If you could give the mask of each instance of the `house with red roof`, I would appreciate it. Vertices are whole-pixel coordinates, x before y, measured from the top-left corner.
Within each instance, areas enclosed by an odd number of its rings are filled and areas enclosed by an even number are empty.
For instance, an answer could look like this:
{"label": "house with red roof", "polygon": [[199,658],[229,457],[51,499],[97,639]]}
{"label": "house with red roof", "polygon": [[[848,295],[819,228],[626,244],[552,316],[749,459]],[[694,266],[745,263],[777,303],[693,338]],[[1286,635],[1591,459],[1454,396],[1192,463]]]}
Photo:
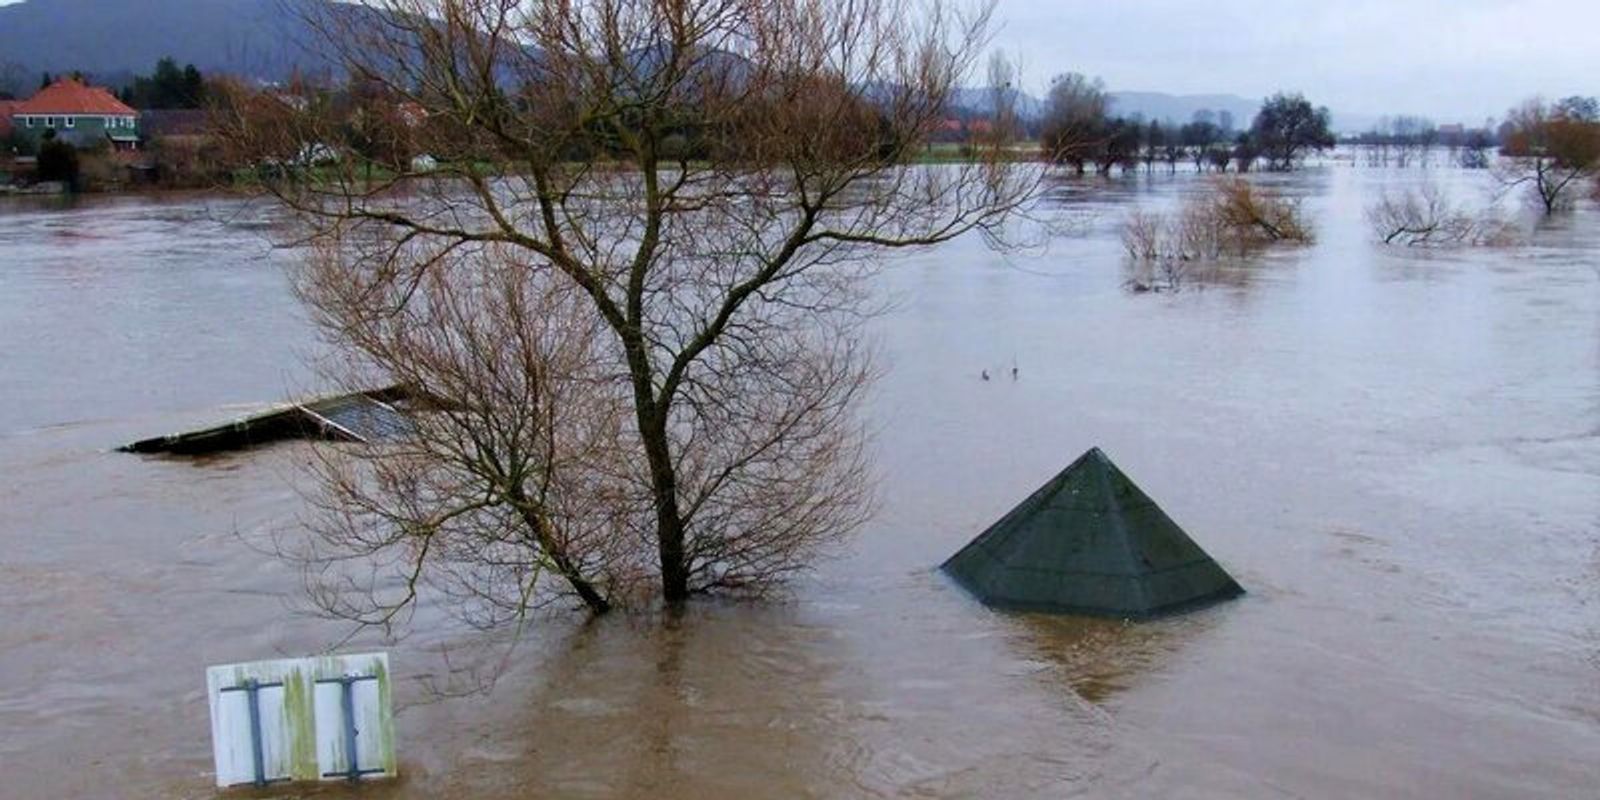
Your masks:
{"label": "house with red roof", "polygon": [[87,85],[77,78],[67,77],[56,81],[10,109],[10,121],[13,131],[33,140],[36,144],[48,138],[59,138],[81,148],[89,148],[104,143],[116,151],[136,150],[139,144],[138,112],[120,101],[107,89]]}

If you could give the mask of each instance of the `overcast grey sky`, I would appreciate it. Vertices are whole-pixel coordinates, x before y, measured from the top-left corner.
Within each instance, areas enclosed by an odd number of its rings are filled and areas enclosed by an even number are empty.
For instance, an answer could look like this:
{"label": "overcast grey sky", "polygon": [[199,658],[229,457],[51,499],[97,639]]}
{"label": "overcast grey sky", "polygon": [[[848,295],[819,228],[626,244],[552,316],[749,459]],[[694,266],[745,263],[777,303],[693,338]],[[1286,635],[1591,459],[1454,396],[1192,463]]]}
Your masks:
{"label": "overcast grey sky", "polygon": [[1041,94],[1052,74],[1071,70],[1104,77],[1110,89],[1188,93],[1232,93],[1254,98],[1282,89],[1304,91],[1313,101],[1347,113],[1421,113],[1441,122],[1478,122],[1530,96],[1600,95],[1600,0],[1067,0],[998,0],[998,45],[1021,58],[1029,88]]}

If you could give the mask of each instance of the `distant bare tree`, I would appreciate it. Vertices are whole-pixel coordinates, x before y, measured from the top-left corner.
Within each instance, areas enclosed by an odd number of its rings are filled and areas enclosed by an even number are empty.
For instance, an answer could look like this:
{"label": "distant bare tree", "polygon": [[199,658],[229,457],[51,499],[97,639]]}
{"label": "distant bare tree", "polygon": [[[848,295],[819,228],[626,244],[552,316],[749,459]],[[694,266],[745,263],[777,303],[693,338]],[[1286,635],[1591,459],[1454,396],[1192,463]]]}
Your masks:
{"label": "distant bare tree", "polygon": [[1164,129],[1164,136],[1161,145],[1161,157],[1167,164],[1169,173],[1176,173],[1179,162],[1183,160],[1188,153],[1182,139],[1179,129],[1169,127]]}
{"label": "distant bare tree", "polygon": [[1419,161],[1422,166],[1427,166],[1431,153],[1431,149],[1437,138],[1437,128],[1431,121],[1421,117],[1405,116],[1398,116],[1391,122],[1387,138],[1395,146],[1398,167],[1407,169],[1414,160]]}
{"label": "distant bare tree", "polygon": [[1196,171],[1203,171],[1207,164],[1207,153],[1217,142],[1222,141],[1224,137],[1221,131],[1206,115],[1215,116],[1205,109],[1196,113],[1194,121],[1184,125],[1179,130],[1177,139],[1187,150],[1194,163]]}
{"label": "distant bare tree", "polygon": [[1144,127],[1138,119],[1119,118],[1107,119],[1102,126],[1101,133],[1097,140],[1092,143],[1090,159],[1099,175],[1108,175],[1119,168],[1126,172],[1136,170],[1140,157],[1140,137]]}
{"label": "distant bare tree", "polygon": [[1208,164],[1218,172],[1226,172],[1233,159],[1233,149],[1225,143],[1205,147],[1205,157]]}
{"label": "distant bare tree", "polygon": [[1571,200],[1569,189],[1600,173],[1600,121],[1584,116],[1588,106],[1574,97],[1554,106],[1535,99],[1512,111],[1504,127],[1502,153],[1505,157],[1495,168],[1495,175],[1506,190],[1528,185],[1542,210],[1548,215],[1567,207]]}
{"label": "distant bare tree", "polygon": [[1057,77],[1051,85],[1039,142],[1046,158],[1053,162],[1070,166],[1082,175],[1086,164],[1094,158],[1107,136],[1106,128],[1110,101],[1101,79],[1090,79],[1078,73],[1068,73]]}
{"label": "distant bare tree", "polygon": [[[411,146],[437,163],[420,174],[394,164],[378,171],[318,98],[255,94],[222,104],[218,126],[235,151],[271,154],[290,146],[326,146],[337,155],[316,169],[264,170],[267,188],[299,217],[320,258],[300,289],[325,331],[363,366],[358,377],[413,382],[451,408],[407,444],[422,463],[368,466],[379,493],[362,495],[333,473],[335,496],[375,498],[362,510],[379,547],[330,531],[359,554],[397,556],[402,576],[427,574],[430,556],[458,592],[505,585],[490,606],[519,608],[535,574],[553,573],[598,612],[649,579],[669,605],[717,589],[759,589],[807,567],[818,553],[860,524],[870,495],[856,413],[870,366],[856,326],[871,309],[863,281],[886,250],[933,245],[970,232],[994,238],[1039,189],[1040,169],[1018,161],[1000,133],[971,143],[971,162],[933,168],[909,164],[946,115],[947,100],[985,44],[989,5],[962,11],[937,2],[769,0],[604,0],[532,4],[490,0],[368,0],[386,25],[332,6],[316,21],[354,79],[380,86],[422,119]],[[289,119],[272,129],[251,123],[257,106]],[[441,347],[452,355],[437,367],[417,360]],[[480,490],[482,508],[451,516]]]}
{"label": "distant bare tree", "polygon": [[1254,121],[1249,136],[1249,141],[1257,153],[1266,160],[1268,169],[1282,171],[1294,168],[1307,151],[1320,151],[1331,147],[1336,143],[1330,128],[1331,117],[1327,109],[1314,107],[1303,95],[1280,93],[1266,100]]}
{"label": "distant bare tree", "polygon": [[1241,134],[1237,139],[1230,152],[1231,159],[1237,172],[1242,173],[1250,172],[1262,154],[1249,134]]}
{"label": "distant bare tree", "polygon": [[1488,130],[1474,130],[1467,134],[1455,162],[1464,169],[1488,169],[1491,165],[1491,159],[1493,143]]}

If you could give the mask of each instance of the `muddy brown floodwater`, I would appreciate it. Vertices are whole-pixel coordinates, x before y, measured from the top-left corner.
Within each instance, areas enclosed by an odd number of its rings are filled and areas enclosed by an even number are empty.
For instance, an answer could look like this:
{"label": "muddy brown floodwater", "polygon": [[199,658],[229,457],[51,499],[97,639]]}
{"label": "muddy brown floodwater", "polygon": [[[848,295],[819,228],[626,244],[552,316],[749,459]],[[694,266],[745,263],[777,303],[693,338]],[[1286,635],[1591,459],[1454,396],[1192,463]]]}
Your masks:
{"label": "muddy brown floodwater", "polygon": [[[506,658],[428,609],[397,644],[362,638],[350,647],[389,647],[396,667],[401,781],[360,796],[406,798],[654,797],[1595,797],[1600,781],[1600,217],[1592,205],[1538,231],[1528,248],[1425,253],[1384,250],[1369,242],[1361,211],[1383,185],[1418,181],[1423,172],[1326,167],[1277,181],[1304,196],[1321,238],[1311,250],[1274,254],[1172,295],[1128,294],[1114,229],[1131,204],[1167,202],[1198,185],[1192,175],[1062,185],[1053,202],[1088,219],[1087,232],[1039,254],[998,256],[967,240],[893,263],[879,281],[896,306],[877,324],[887,373],[872,402],[883,509],[851,546],[775,603],[703,603],[682,618],[540,619]],[[344,629],[297,613],[298,575],[254,547],[261,535],[291,528],[301,507],[293,486],[304,443],[197,461],[112,454],[110,447],[316,387],[305,364],[316,346],[287,288],[266,213],[223,199],[103,199],[71,207],[0,204],[0,797],[212,797],[203,669],[208,664],[313,652],[338,640]],[[1176,620],[1134,625],[988,612],[931,569],[1091,444],[1105,449],[1251,591],[1244,599]],[[1434,170],[1460,196],[1478,199],[1484,176]],[[500,675],[487,693],[440,697],[482,684],[487,669]]]}

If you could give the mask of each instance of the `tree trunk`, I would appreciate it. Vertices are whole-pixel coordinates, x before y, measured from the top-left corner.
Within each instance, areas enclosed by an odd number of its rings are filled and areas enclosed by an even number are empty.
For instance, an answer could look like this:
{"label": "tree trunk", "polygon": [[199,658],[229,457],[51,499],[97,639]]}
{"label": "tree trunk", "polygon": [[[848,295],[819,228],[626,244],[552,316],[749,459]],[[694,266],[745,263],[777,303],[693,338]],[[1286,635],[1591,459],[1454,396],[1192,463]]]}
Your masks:
{"label": "tree trunk", "polygon": [[568,557],[565,548],[557,542],[548,522],[542,515],[532,509],[528,498],[519,490],[513,490],[509,495],[522,519],[533,531],[542,548],[558,571],[594,614],[600,615],[611,611],[611,604],[577,568]]}
{"label": "tree trunk", "polygon": [[641,411],[641,432],[651,476],[653,498],[657,515],[657,535],[663,600],[670,605],[682,604],[689,598],[689,573],[685,548],[685,530],[678,503],[675,473],[668,444],[664,414],[647,416]]}
{"label": "tree trunk", "polygon": [[611,610],[611,603],[595,589],[592,583],[580,575],[567,559],[563,556],[553,556],[553,560],[557,567],[569,584],[593,613],[597,615],[604,614]]}
{"label": "tree trunk", "polygon": [[[634,392],[636,419],[650,474],[652,498],[656,510],[658,551],[663,601],[670,605],[680,605],[689,598],[689,571],[685,546],[685,530],[678,502],[675,471],[667,432],[670,398],[657,399],[654,394],[653,373],[642,337],[630,329],[621,332],[629,363]],[[630,299],[630,311],[635,304]]]}

